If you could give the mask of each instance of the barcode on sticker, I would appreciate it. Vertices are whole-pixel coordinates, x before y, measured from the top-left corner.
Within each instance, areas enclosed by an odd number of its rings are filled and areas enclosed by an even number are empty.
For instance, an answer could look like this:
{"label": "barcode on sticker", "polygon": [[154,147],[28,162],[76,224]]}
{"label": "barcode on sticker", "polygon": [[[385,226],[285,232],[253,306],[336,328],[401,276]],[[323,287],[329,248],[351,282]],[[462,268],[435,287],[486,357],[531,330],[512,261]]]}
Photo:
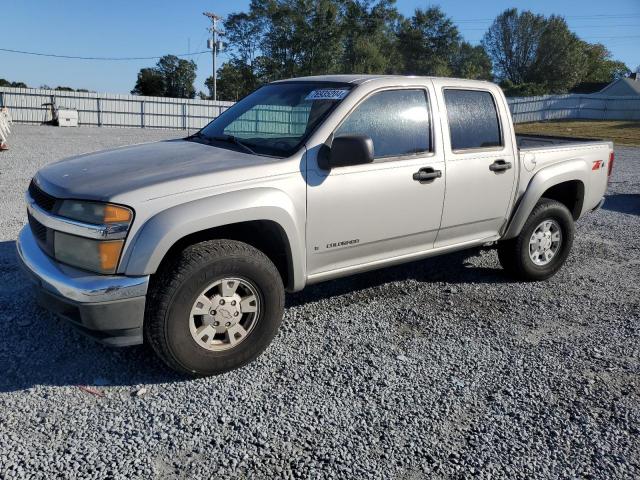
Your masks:
{"label": "barcode on sticker", "polygon": [[305,99],[313,101],[318,100],[340,100],[344,98],[348,94],[349,90],[335,89],[318,89],[310,92]]}

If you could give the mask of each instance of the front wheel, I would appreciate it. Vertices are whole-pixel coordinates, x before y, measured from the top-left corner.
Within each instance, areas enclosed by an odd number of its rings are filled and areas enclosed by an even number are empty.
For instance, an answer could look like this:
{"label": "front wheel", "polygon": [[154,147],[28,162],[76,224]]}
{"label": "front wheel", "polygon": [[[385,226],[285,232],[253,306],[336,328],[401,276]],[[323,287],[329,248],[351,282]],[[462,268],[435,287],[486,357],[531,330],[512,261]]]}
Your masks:
{"label": "front wheel", "polygon": [[284,286],[278,270],[268,257],[258,250],[242,242],[226,240],[212,240],[188,247],[162,269],[154,280],[148,297],[144,327],[146,340],[165,363],[178,372],[201,376],[217,374],[240,367],[254,359],[267,347],[277,332],[284,310]]}
{"label": "front wheel", "polygon": [[501,264],[505,270],[517,278],[530,281],[544,280],[554,275],[566,261],[572,246],[575,234],[575,227],[573,218],[567,207],[558,201],[542,198],[534,208],[518,236],[498,243],[498,256]]}

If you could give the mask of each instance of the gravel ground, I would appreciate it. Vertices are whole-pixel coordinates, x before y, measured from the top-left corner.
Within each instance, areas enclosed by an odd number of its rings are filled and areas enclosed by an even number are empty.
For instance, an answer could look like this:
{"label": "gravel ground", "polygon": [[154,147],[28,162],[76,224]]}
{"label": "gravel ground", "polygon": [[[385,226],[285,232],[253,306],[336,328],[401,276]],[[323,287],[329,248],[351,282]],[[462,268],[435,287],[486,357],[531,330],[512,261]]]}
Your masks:
{"label": "gravel ground", "polygon": [[[0,478],[228,478],[522,478],[639,478],[640,468],[640,148],[619,148],[606,208],[579,221],[573,253],[558,275],[543,283],[515,283],[503,275],[493,250],[473,250],[323,284],[289,296],[283,326],[273,345],[257,361],[242,369],[216,378],[185,380],[168,371],[145,347],[111,350],[92,342],[36,306],[15,258],[15,238],[25,219],[22,195],[32,174],[43,164],[68,155],[118,145],[183,135],[175,131],[37,127],[16,125],[9,152],[0,153],[0,280]],[[91,386],[100,396],[89,393],[78,386]]]}

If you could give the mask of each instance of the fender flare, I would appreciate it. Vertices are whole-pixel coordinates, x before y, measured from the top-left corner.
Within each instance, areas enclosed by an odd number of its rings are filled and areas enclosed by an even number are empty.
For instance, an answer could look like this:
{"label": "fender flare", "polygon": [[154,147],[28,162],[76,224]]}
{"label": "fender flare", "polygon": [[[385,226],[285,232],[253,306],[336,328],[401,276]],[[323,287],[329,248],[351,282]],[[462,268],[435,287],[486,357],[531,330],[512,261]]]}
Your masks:
{"label": "fender flare", "polygon": [[212,228],[251,221],[272,221],[280,226],[288,242],[292,278],[290,282],[292,289],[297,290],[302,288],[306,277],[304,251],[304,225],[298,225],[295,206],[289,196],[275,188],[261,187],[253,189],[231,192],[200,199],[175,206],[161,212],[148,219],[135,235],[128,250],[125,271],[125,275],[149,275],[155,273],[161,262],[171,247],[186,236]]}
{"label": "fender flare", "polygon": [[554,186],[569,181],[578,181],[582,183],[583,187],[587,185],[587,164],[582,159],[577,159],[546,167],[537,172],[530,181],[507,227],[502,239],[509,239],[518,236],[532,211],[535,206],[543,195],[545,191]]}

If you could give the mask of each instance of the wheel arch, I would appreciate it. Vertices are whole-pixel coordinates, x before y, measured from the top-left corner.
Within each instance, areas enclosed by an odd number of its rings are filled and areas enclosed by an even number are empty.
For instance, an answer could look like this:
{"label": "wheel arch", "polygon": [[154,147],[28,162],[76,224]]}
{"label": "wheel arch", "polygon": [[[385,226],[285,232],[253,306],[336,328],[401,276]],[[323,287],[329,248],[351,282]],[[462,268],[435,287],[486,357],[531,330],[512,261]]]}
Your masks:
{"label": "wheel arch", "polygon": [[527,219],[540,199],[544,197],[558,201],[568,208],[574,220],[579,219],[583,212],[586,179],[585,164],[582,160],[573,160],[548,167],[541,170],[531,179],[510,220],[501,239],[514,238],[519,234]]}
{"label": "wheel arch", "polygon": [[182,204],[163,211],[150,218],[138,231],[129,248],[124,271],[127,275],[153,275],[164,262],[178,251],[201,241],[216,239],[225,239],[243,241],[262,251],[272,260],[278,269],[288,290],[300,290],[304,285],[305,274],[304,249],[304,226],[297,222],[295,208],[289,197],[281,191],[270,188],[258,188],[249,192],[233,192]]}

